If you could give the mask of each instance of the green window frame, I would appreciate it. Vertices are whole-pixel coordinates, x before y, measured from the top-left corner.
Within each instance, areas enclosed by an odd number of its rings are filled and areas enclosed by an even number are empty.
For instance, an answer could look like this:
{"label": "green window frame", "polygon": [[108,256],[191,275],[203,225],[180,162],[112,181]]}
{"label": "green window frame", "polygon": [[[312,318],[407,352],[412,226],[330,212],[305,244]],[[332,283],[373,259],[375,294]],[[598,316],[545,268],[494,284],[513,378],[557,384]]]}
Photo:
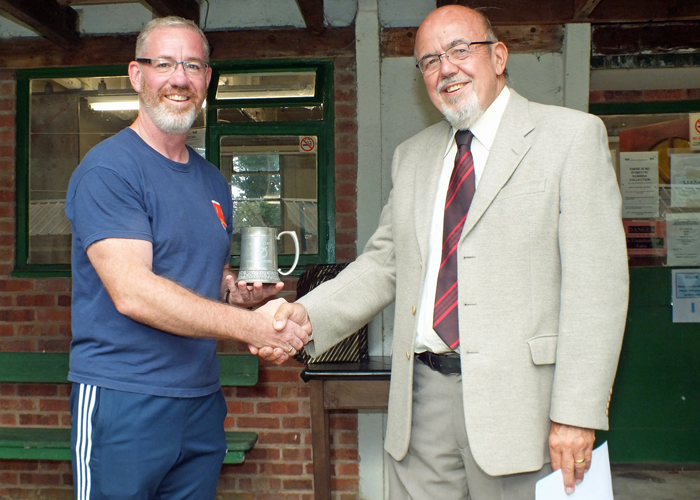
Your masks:
{"label": "green window frame", "polygon": [[[317,167],[318,253],[301,255],[297,268],[299,273],[303,271],[303,265],[311,263],[335,263],[334,126],[333,60],[273,60],[275,61],[212,62],[212,78],[207,97],[205,141],[207,146],[206,158],[219,168],[219,140],[222,135],[313,135],[318,137]],[[124,76],[128,74],[125,65],[61,68],[45,68],[21,70],[16,70],[16,213],[15,266],[11,274],[15,277],[71,277],[70,264],[29,264],[30,158],[31,95],[30,86],[32,79]],[[221,73],[244,73],[253,71],[278,72],[316,72],[315,91],[314,96],[301,98],[217,100],[216,94],[218,78]],[[288,107],[321,106],[323,115],[321,120],[266,122],[227,124],[217,122],[217,110],[229,108],[268,108],[281,106]],[[279,255],[279,264],[285,268],[291,264],[293,256]],[[239,258],[234,256],[231,261],[233,267],[239,266]]]}

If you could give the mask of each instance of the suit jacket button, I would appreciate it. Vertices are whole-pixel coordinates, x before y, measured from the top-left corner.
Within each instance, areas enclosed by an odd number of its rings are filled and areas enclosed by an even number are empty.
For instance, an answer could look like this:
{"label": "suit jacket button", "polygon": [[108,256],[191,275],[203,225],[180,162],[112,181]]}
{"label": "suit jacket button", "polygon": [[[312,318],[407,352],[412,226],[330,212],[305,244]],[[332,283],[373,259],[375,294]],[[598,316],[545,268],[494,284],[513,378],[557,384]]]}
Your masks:
{"label": "suit jacket button", "polygon": [[416,308],[414,305],[412,308],[412,313],[414,316],[416,312]]}
{"label": "suit jacket button", "polygon": [[408,359],[409,361],[411,357],[409,352],[406,352],[407,361]]}

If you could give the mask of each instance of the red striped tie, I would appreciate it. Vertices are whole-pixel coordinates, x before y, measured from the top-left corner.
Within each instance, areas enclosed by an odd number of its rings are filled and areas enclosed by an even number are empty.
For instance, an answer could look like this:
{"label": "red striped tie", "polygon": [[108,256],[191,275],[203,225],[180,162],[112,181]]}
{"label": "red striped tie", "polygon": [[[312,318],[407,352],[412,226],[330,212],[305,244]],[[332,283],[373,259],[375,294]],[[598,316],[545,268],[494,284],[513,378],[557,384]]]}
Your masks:
{"label": "red striped tie", "polygon": [[457,247],[475,190],[475,181],[474,166],[470,146],[473,135],[469,130],[463,131],[459,130],[455,136],[458,150],[446,197],[444,219],[442,255],[437,284],[433,322],[433,327],[436,332],[451,349],[455,349],[459,344],[458,306],[458,284]]}

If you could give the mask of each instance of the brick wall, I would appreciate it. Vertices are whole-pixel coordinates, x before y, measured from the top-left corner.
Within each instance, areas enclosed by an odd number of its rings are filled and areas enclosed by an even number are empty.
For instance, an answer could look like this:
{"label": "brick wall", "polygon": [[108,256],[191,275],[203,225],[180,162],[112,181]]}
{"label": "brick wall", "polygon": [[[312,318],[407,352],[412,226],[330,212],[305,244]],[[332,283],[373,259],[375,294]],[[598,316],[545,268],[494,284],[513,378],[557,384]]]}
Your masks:
{"label": "brick wall", "polygon": [[[222,468],[217,497],[221,500],[310,500],[313,496],[312,481],[310,416],[308,387],[298,377],[304,365],[290,361],[281,366],[261,362],[260,383],[252,388],[225,388],[229,413],[225,422],[225,428],[255,431],[260,435],[258,443],[242,465],[227,465]],[[13,71],[0,70],[0,351],[68,351],[70,339],[70,303],[71,283],[69,278],[10,278],[14,263],[15,229],[15,85]],[[345,262],[355,259],[356,223],[357,136],[355,62],[353,57],[337,57],[335,63],[336,261]],[[70,427],[69,386],[34,384],[0,384],[0,425],[57,426]],[[31,499],[69,500],[73,498],[71,465],[65,462],[0,460],[0,500]],[[357,412],[334,412],[330,418],[334,500],[358,499]],[[232,341],[219,344],[220,352],[246,352],[246,348]],[[287,280],[284,296],[290,300],[294,297],[295,279]]]}

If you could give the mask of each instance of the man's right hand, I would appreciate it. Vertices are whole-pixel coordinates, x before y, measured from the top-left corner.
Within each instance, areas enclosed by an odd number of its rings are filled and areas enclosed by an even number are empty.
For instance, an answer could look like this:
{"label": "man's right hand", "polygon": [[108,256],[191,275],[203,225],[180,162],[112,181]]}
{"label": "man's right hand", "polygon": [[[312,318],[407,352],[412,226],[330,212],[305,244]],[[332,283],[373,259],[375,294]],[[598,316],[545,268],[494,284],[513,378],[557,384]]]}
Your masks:
{"label": "man's right hand", "polygon": [[[294,329],[299,328],[306,337],[304,344],[308,343],[308,337],[312,332],[312,326],[306,310],[301,304],[287,302],[283,299],[276,299],[269,302],[255,311],[266,316],[274,321],[274,329],[279,332],[284,332],[290,328]],[[251,353],[258,356],[262,359],[279,364],[284,362],[296,353],[293,351],[290,353],[278,348],[267,346],[257,347],[249,344],[249,349]]]}

